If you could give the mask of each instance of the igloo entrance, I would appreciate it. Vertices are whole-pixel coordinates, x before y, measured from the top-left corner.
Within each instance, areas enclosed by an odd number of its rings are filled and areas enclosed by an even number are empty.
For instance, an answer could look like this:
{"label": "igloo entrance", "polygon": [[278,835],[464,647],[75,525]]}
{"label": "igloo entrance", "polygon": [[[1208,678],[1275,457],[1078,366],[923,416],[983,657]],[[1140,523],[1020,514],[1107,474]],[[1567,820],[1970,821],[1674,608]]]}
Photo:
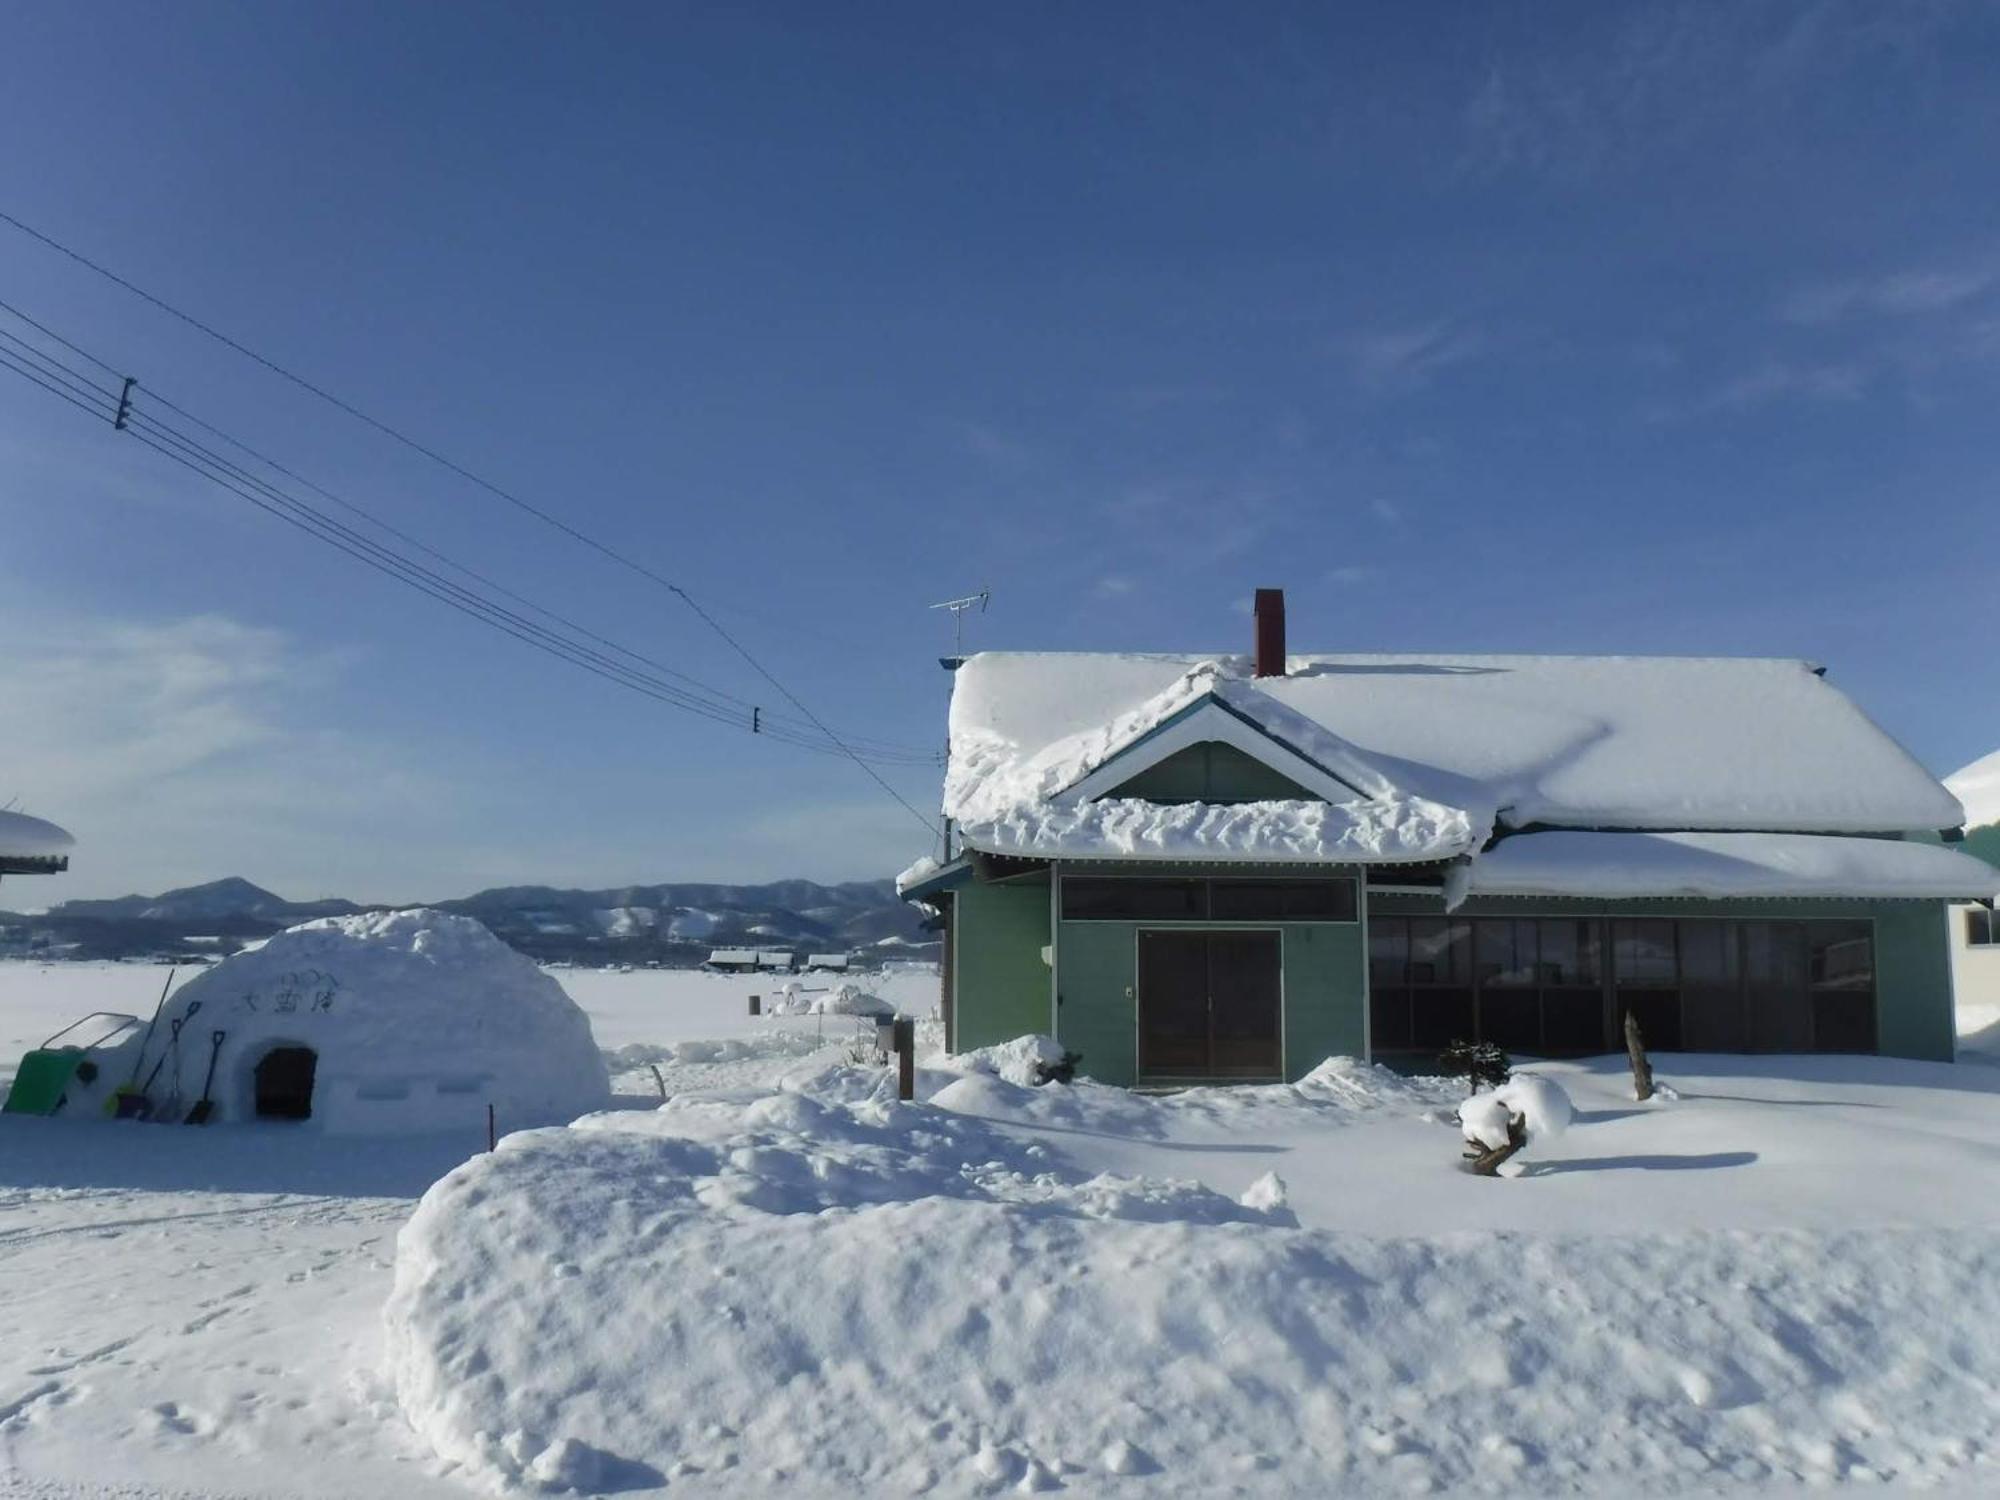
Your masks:
{"label": "igloo entrance", "polygon": [[302,1120],[311,1118],[314,1080],[317,1066],[317,1053],[310,1046],[284,1045],[271,1048],[256,1064],[254,1075],[255,1116],[268,1119]]}

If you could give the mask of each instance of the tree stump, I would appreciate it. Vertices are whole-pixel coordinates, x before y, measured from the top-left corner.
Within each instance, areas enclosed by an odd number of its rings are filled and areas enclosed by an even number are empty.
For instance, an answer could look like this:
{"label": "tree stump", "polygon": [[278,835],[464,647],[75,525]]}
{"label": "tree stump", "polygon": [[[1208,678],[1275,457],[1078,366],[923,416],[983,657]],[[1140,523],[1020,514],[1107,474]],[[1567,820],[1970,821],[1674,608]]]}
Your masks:
{"label": "tree stump", "polygon": [[1642,1103],[1654,1095],[1654,1085],[1651,1067],[1645,1051],[1641,1031],[1634,1012],[1627,1010],[1624,1021],[1624,1036],[1634,1082],[1635,1098]]}
{"label": "tree stump", "polygon": [[1527,1142],[1524,1116],[1510,1113],[1508,1123],[1508,1143],[1498,1148],[1488,1148],[1476,1143],[1469,1143],[1464,1153],[1466,1170],[1476,1175],[1497,1176],[1499,1167],[1522,1149]]}

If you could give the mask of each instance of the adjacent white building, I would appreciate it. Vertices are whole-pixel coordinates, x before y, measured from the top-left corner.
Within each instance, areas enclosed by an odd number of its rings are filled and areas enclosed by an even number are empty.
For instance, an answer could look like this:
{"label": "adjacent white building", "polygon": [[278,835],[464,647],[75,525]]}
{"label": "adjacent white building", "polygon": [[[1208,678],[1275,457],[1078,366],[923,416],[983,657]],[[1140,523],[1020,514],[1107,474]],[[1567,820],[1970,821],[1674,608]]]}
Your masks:
{"label": "adjacent white building", "polygon": [[[1950,913],[1954,993],[1961,1016],[1977,1025],[2000,1023],[2000,912],[1983,905],[1954,906]],[[1965,807],[1966,850],[2000,865],[2000,751],[1996,751],[1945,778],[1945,784]]]}

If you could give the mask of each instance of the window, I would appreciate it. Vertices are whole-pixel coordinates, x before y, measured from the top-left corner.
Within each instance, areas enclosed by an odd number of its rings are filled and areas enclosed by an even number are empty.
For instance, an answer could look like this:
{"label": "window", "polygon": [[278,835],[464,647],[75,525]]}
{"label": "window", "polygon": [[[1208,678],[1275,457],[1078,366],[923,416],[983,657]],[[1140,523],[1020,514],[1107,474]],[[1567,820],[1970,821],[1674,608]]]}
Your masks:
{"label": "window", "polygon": [[1210,915],[1216,920],[1303,920],[1353,922],[1357,915],[1357,896],[1355,882],[1349,879],[1324,880],[1242,881],[1214,881],[1210,887]]}
{"label": "window", "polygon": [[1358,906],[1357,884],[1350,878],[1317,879],[1227,880],[1070,877],[1062,881],[1062,914],[1065,921],[1356,921]]}
{"label": "window", "polygon": [[1206,883],[1194,880],[1126,879],[1087,878],[1062,880],[1062,914],[1065,920],[1199,920],[1208,916]]}
{"label": "window", "polygon": [[[1862,920],[1758,921],[1710,918],[1594,918],[1474,919],[1380,916],[1369,921],[1370,1014],[1374,1048],[1433,1052],[1459,1037],[1491,1041],[1524,1054],[1588,1053],[1620,1048],[1625,1014],[1636,1015],[1647,1046],[1664,1051],[1872,1052],[1876,1047],[1876,983],[1872,925]],[[1977,934],[1969,922],[1967,935],[2000,946],[2000,918],[1981,908]]]}
{"label": "window", "polygon": [[1968,946],[1989,946],[2000,945],[2000,920],[1991,909],[1974,906],[1965,911],[1965,940]]}

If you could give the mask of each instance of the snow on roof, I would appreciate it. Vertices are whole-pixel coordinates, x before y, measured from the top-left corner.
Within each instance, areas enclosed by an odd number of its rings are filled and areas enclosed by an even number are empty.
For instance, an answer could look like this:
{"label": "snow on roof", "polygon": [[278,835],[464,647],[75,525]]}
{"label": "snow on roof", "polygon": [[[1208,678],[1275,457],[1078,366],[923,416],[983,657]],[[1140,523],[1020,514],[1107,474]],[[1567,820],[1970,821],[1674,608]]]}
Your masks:
{"label": "snow on roof", "polygon": [[758,950],[741,948],[720,948],[713,951],[706,962],[714,964],[734,964],[753,965],[757,963],[759,956]]}
{"label": "snow on roof", "polygon": [[74,847],[75,841],[72,835],[55,824],[39,818],[11,811],[0,811],[0,856],[23,858],[44,858],[61,856]]}
{"label": "snow on roof", "polygon": [[1759,833],[1645,833],[1548,831],[1507,837],[1473,861],[1462,878],[1464,894],[1547,896],[1728,898],[1733,897],[1990,898],[2000,894],[2000,871],[1966,854],[1938,844],[1880,838]]}
{"label": "snow on roof", "polygon": [[[1900,832],[1956,826],[1959,805],[1912,757],[1806,663],[1792,660],[1607,657],[1354,655],[1290,657],[1286,677],[1253,679],[1246,657],[984,652],[956,673],[944,807],[974,846],[995,852],[1188,858],[1419,859],[1478,848],[1491,828],[1540,824],[1645,829],[1762,829],[1830,833]],[[1214,706],[1288,747],[1355,793],[1352,803],[1276,802],[1241,808],[1175,808],[1143,827],[1117,809],[1095,813],[1072,788],[1134,742]]]}
{"label": "snow on roof", "polygon": [[2000,751],[1995,751],[1946,777],[1943,784],[1959,799],[1964,809],[1966,827],[1977,827],[2000,822]]}

